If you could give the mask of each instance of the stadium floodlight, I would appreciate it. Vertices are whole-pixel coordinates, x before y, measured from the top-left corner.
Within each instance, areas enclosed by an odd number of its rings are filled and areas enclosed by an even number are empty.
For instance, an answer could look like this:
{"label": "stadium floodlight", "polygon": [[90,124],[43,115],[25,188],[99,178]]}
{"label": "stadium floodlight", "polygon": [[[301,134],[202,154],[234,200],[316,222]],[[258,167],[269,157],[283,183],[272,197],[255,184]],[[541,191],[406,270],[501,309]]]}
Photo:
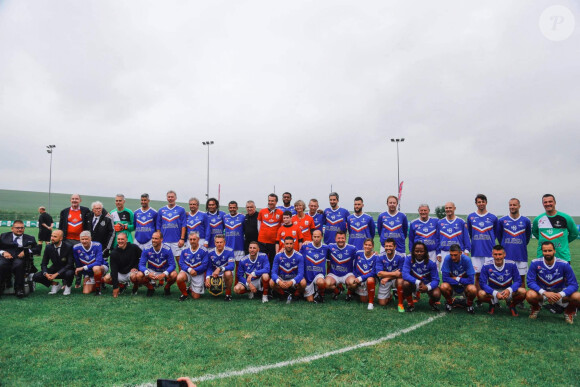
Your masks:
{"label": "stadium floodlight", "polygon": [[[397,151],[397,177],[398,181],[397,188],[397,193],[399,196],[400,188],[400,178],[399,159],[399,144],[400,142],[404,142],[405,138],[391,138],[390,141],[396,143]],[[400,199],[398,202],[398,209],[400,212]]]}
{"label": "stadium floodlight", "polygon": [[50,154],[50,158],[49,177],[49,183],[48,204],[48,212],[50,215],[51,211],[51,189],[52,169],[52,161],[54,148],[56,148],[56,145],[48,145],[46,146],[47,150],[45,151]]}
{"label": "stadium floodlight", "polygon": [[208,140],[204,141],[201,143],[205,146],[207,146],[207,160],[208,158],[207,165],[207,185],[206,196],[206,200],[209,199],[209,178],[210,164],[209,153],[210,145],[214,145],[214,141],[206,141]]}

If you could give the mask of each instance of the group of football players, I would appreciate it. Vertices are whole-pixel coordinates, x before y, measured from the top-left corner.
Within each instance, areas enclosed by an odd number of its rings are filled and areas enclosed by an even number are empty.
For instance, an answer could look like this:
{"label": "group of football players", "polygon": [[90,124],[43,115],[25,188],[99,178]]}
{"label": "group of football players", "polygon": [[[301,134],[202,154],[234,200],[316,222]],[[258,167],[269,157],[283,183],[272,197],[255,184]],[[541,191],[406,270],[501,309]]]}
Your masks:
{"label": "group of football players", "polygon": [[[418,207],[419,217],[408,224],[406,215],[398,211],[398,198],[390,195],[387,200],[388,209],[375,220],[363,211],[364,203],[361,197],[355,198],[353,214],[339,206],[339,194],[329,194],[329,207],[321,211],[315,198],[307,206],[301,199],[291,205],[291,193],[284,193],[281,207],[275,194],[268,195],[268,206],[257,212],[253,200],[246,203],[247,214],[238,213],[238,204],[233,201],[228,204],[228,214],[219,210],[219,202],[212,198],[206,202],[206,212],[199,211],[199,199],[189,199],[189,212],[177,204],[175,191],[168,191],[167,205],[157,211],[150,207],[148,194],[141,195],[141,207],[134,212],[124,207],[124,195],[118,195],[115,202],[118,209],[103,217],[101,203],[95,202],[91,210],[80,206],[80,195],[72,195],[70,208],[63,210],[59,229],[52,232],[51,242],[45,249],[40,271],[34,275],[34,280],[50,287],[50,294],[55,294],[63,287],[65,295],[70,294],[74,276],[84,277],[83,292],[99,295],[104,284],[111,284],[115,298],[132,284],[132,293],[136,295],[140,286],[146,286],[148,298],[153,296],[156,288],[163,287],[165,295],[171,295],[171,286],[176,283],[180,293],[179,301],[200,298],[208,288],[213,295],[225,294],[225,300],[230,302],[232,289],[236,294],[260,295],[263,303],[275,297],[289,303],[302,298],[310,302],[323,303],[327,294],[336,300],[344,290],[348,301],[355,297],[373,310],[376,298],[380,306],[387,306],[395,297],[398,312],[412,312],[422,293],[426,296],[431,310],[450,312],[458,308],[474,314],[476,304],[489,303],[488,313],[494,314],[503,299],[513,317],[518,315],[518,307],[525,299],[530,305],[530,318],[536,318],[543,304],[553,313],[564,313],[566,322],[572,323],[580,300],[577,281],[570,264],[569,244],[579,236],[572,218],[556,210],[554,195],[546,194],[542,199],[545,211],[532,222],[520,214],[520,201],[514,198],[509,201],[509,214],[500,219],[487,211],[487,198],[481,193],[474,198],[477,209],[464,220],[455,215],[455,204],[445,203],[445,218],[430,218],[430,207],[424,203]],[[113,245],[94,240],[96,227],[105,226],[107,216],[114,231]],[[533,234],[538,240],[538,258],[528,263],[527,245]],[[14,222],[12,235],[22,234],[21,222]],[[378,232],[381,252],[376,253],[374,238]],[[9,260],[9,248],[4,248],[0,259]],[[410,255],[405,255],[407,239]]]}

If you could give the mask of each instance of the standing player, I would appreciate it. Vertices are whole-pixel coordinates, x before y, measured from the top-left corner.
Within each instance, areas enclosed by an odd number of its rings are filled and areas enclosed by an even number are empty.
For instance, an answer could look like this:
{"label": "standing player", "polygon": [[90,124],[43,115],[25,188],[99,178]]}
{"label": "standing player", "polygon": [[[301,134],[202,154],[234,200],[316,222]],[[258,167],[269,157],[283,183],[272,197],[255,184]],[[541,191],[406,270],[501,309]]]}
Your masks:
{"label": "standing player", "polygon": [[226,246],[231,248],[234,253],[236,264],[244,257],[244,240],[243,227],[245,219],[244,215],[238,212],[238,204],[234,201],[230,201],[228,205],[229,214],[224,215],[223,220],[225,228],[225,234]]}
{"label": "standing player", "polygon": [[186,220],[187,233],[188,235],[193,232],[197,232],[199,237],[199,245],[203,246],[207,248],[208,244],[207,238],[209,238],[211,233],[210,226],[207,214],[204,212],[199,211],[199,200],[194,197],[189,199],[189,207],[190,211],[187,215]]}
{"label": "standing player", "polygon": [[374,220],[370,215],[363,213],[363,209],[364,205],[362,197],[356,197],[354,200],[354,214],[349,215],[347,218],[347,224],[349,236],[348,243],[354,246],[359,250],[363,250],[363,244],[366,239],[374,239],[375,235],[375,225]]}
{"label": "standing player", "polygon": [[509,199],[509,215],[504,216],[499,220],[498,235],[498,239],[500,243],[505,249],[505,261],[513,263],[517,266],[521,279],[521,284],[525,283],[525,277],[528,270],[528,257],[527,246],[531,238],[531,221],[526,217],[520,216],[520,201],[516,198]]}
{"label": "standing player", "polygon": [[276,247],[276,239],[282,220],[283,211],[275,207],[278,201],[278,196],[273,193],[268,196],[268,203],[267,207],[259,211],[258,218],[258,233],[259,231],[258,239],[260,251],[265,253],[268,257],[271,264],[277,252]]}
{"label": "standing player", "polygon": [[304,278],[304,260],[301,254],[294,250],[294,240],[290,235],[284,239],[284,249],[275,256],[272,267],[270,285],[272,289],[282,296],[288,293],[287,304],[291,303],[294,300],[303,292],[306,286],[306,281]]}
{"label": "standing player", "polygon": [[411,295],[414,292],[427,293],[429,296],[429,305],[434,312],[439,310],[436,304],[441,299],[441,292],[438,286],[439,282],[439,276],[437,270],[437,265],[429,259],[426,245],[422,242],[415,242],[412,248],[411,253],[405,260],[402,273],[404,297],[406,297],[408,305],[407,312],[413,312],[415,308],[413,299]]}
{"label": "standing player", "polygon": [[125,291],[129,282],[134,284],[132,292],[134,296],[137,293],[139,284],[137,277],[139,261],[143,251],[136,245],[128,242],[126,233],[119,233],[117,236],[117,246],[111,251],[110,258],[110,273],[104,277],[104,282],[113,285],[113,297],[116,298]]}
{"label": "standing player", "polygon": [[545,194],[542,198],[542,203],[546,212],[533,219],[532,233],[538,241],[537,256],[541,258],[542,252],[541,244],[545,241],[551,241],[555,247],[555,257],[570,262],[571,255],[570,254],[569,244],[576,240],[579,236],[579,232],[573,219],[567,214],[556,210],[556,202],[555,197],[551,194]]}
{"label": "standing player", "polygon": [[391,238],[396,241],[396,250],[401,253],[405,254],[405,242],[408,232],[408,221],[406,215],[398,211],[397,207],[398,205],[398,198],[392,195],[387,198],[388,211],[387,211],[379,215],[377,222],[377,229],[380,235],[381,248],[381,252],[384,252],[383,247],[386,239]]}
{"label": "standing player", "polygon": [[149,206],[150,201],[149,194],[145,193],[140,196],[141,208],[134,211],[134,218],[135,236],[134,234],[135,243],[142,251],[150,247],[151,247],[151,240],[153,232],[156,230],[157,216],[158,215],[157,211]]}
{"label": "standing player", "polygon": [[498,220],[496,216],[487,211],[487,197],[482,194],[477,194],[475,200],[477,210],[469,215],[467,219],[467,227],[471,242],[471,260],[475,273],[475,285],[479,292],[479,274],[483,265],[493,262],[492,253],[492,248],[496,243],[496,239],[498,235]]}
{"label": "standing player", "polygon": [[392,297],[392,289],[396,287],[398,300],[398,312],[405,313],[403,301],[404,301],[402,271],[405,259],[405,255],[396,251],[396,241],[389,237],[384,244],[384,252],[377,257],[375,270],[379,281],[378,301],[380,306],[386,306],[390,301]]}
{"label": "standing player", "polygon": [[223,219],[225,213],[219,209],[219,201],[214,198],[209,198],[206,203],[206,207],[207,215],[210,227],[210,233],[208,243],[208,248],[212,248],[215,247],[214,240],[215,235],[224,235],[224,228],[225,230]]}
{"label": "standing player", "polygon": [[308,302],[324,303],[324,294],[326,286],[325,278],[326,274],[326,262],[328,257],[329,249],[327,245],[322,243],[322,232],[319,230],[314,230],[312,234],[312,243],[305,243],[301,248],[300,252],[304,259],[304,277],[306,280],[306,287],[304,292],[304,296]]}
{"label": "standing player", "polygon": [[466,311],[473,315],[475,311],[473,305],[473,301],[477,295],[477,289],[474,283],[475,272],[470,257],[463,254],[459,245],[455,244],[450,247],[449,255],[444,258],[441,270],[442,276],[442,282],[440,286],[441,293],[446,300],[445,308],[447,312],[451,312],[455,301],[453,297],[456,294],[465,294],[466,302]]}
{"label": "standing player", "polygon": [[164,291],[165,297],[171,294],[170,289],[171,285],[175,282],[177,277],[176,266],[174,259],[173,252],[170,245],[163,243],[163,236],[161,232],[157,231],[152,236],[152,246],[142,252],[138,267],[139,269],[137,276],[138,281],[147,287],[147,297],[152,297],[155,291],[154,285],[157,281],[159,285],[165,284]]}
{"label": "standing player", "polygon": [[410,223],[409,232],[409,238],[408,245],[410,250],[416,241],[422,241],[427,246],[429,258],[433,262],[437,263],[439,271],[440,271],[441,262],[437,260],[437,249],[439,245],[439,235],[437,232],[437,227],[438,219],[429,217],[430,209],[428,204],[420,204],[418,208],[419,218],[415,219]]}
{"label": "standing player", "polygon": [[456,208],[454,202],[447,202],[445,205],[445,209],[446,217],[438,221],[438,229],[439,245],[437,249],[437,259],[440,263],[444,257],[448,255],[450,246],[454,244],[458,244],[466,255],[469,255],[471,247],[467,226],[464,220],[455,216],[455,212]]}
{"label": "standing player", "polygon": [[276,253],[284,249],[285,241],[286,237],[291,237],[295,240],[294,250],[299,251],[301,247],[304,240],[302,234],[298,225],[292,223],[292,215],[290,211],[285,211],[282,217],[283,221],[278,231],[276,240],[277,242],[276,249]]}
{"label": "standing player", "polygon": [[363,246],[364,250],[359,250],[356,255],[353,272],[355,278],[348,290],[350,290],[358,294],[362,303],[368,303],[368,310],[374,310],[375,284],[375,270],[377,257],[374,248],[374,241],[370,237],[364,240]]}
{"label": "standing player", "polygon": [[329,201],[330,207],[324,210],[323,215],[323,222],[325,230],[324,233],[324,244],[330,244],[335,242],[337,233],[340,232],[346,233],[347,229],[347,219],[350,214],[348,210],[339,207],[339,195],[335,192],[329,193]]}
{"label": "standing player", "polygon": [[249,245],[249,253],[239,262],[236,274],[237,279],[237,283],[234,287],[235,294],[244,294],[249,291],[248,295],[251,300],[258,291],[262,291],[262,303],[268,302],[268,296],[270,276],[270,267],[267,255],[259,252],[259,246],[257,242],[253,241]]}
{"label": "standing player", "polygon": [[346,285],[349,289],[346,297],[346,301],[351,301],[352,295],[350,289],[355,281],[355,277],[353,273],[353,263],[355,259],[357,250],[355,247],[346,243],[346,233],[343,231],[336,231],[336,243],[331,243],[329,247],[330,269],[328,274],[325,279],[326,285],[326,289],[334,292],[333,299],[337,299],[341,291],[342,285]]}
{"label": "standing player", "polygon": [[75,245],[73,248],[73,256],[76,264],[75,275],[83,275],[85,279],[85,282],[83,286],[83,294],[88,294],[94,291],[96,296],[101,296],[101,280],[103,275],[108,271],[108,267],[104,263],[102,252],[102,245],[97,242],[92,242],[90,231],[82,231],[80,234],[80,243]]}
{"label": "standing player", "polygon": [[304,212],[305,210],[305,204],[301,199],[295,202],[294,206],[296,213],[292,218],[292,224],[297,225],[302,233],[304,241],[312,241],[312,233],[315,229],[314,221],[312,217]]}
{"label": "standing player", "polygon": [[492,315],[498,306],[500,300],[505,300],[511,312],[512,316],[516,317],[518,314],[515,307],[524,300],[526,296],[526,290],[522,286],[521,278],[515,263],[505,261],[506,253],[504,249],[501,245],[495,245],[492,251],[494,262],[483,266],[480,277],[480,290],[478,293],[478,299],[482,302],[486,302],[490,305],[488,314]]}
{"label": "standing player", "polygon": [[183,248],[179,263],[181,271],[177,276],[176,282],[181,294],[178,301],[182,302],[186,300],[190,294],[194,300],[200,298],[204,291],[204,280],[209,261],[207,249],[200,245],[200,238],[197,231],[192,231],[188,236],[189,247]]}
{"label": "standing player", "polygon": [[319,211],[319,207],[318,200],[314,198],[309,201],[309,210],[308,214],[314,221],[314,229],[317,230],[323,231],[324,221],[324,214]]}
{"label": "standing player", "polygon": [[169,190],[166,196],[168,204],[165,206],[159,209],[157,219],[156,228],[161,234],[161,239],[163,243],[169,246],[175,258],[175,262],[178,262],[181,250],[183,247],[185,242],[186,226],[186,213],[184,208],[176,204],[177,197],[175,191]]}
{"label": "standing player", "polygon": [[556,250],[553,242],[547,241],[543,241],[541,246],[543,257],[536,259],[531,262],[527,277],[527,284],[529,289],[526,294],[526,299],[531,306],[531,310],[529,318],[536,319],[544,301],[548,301],[554,313],[560,313],[564,311],[566,323],[573,324],[573,320],[580,302],[580,294],[578,291],[578,283],[570,264],[566,261],[555,257]]}
{"label": "standing player", "polygon": [[[116,232],[115,237],[119,235],[119,233],[123,233],[127,235],[127,239],[129,243],[133,242],[132,232],[135,228],[134,223],[134,215],[133,211],[125,207],[125,196],[122,194],[116,194],[115,201],[116,209],[112,210],[110,214],[111,218],[112,218],[115,231]],[[116,247],[116,237],[114,245]]]}
{"label": "standing player", "polygon": [[233,276],[232,272],[235,267],[235,259],[233,250],[225,245],[225,237],[223,234],[219,234],[214,237],[214,242],[215,248],[212,248],[209,252],[208,268],[206,274],[205,284],[206,288],[210,288],[210,277],[219,278],[217,277],[222,277],[225,285],[225,292],[226,294],[224,299],[227,303],[232,300],[231,295]]}
{"label": "standing player", "polygon": [[291,193],[287,192],[284,192],[282,196],[283,205],[281,206],[276,207],[284,212],[289,210],[294,216],[296,213],[295,207],[291,205],[292,197]]}

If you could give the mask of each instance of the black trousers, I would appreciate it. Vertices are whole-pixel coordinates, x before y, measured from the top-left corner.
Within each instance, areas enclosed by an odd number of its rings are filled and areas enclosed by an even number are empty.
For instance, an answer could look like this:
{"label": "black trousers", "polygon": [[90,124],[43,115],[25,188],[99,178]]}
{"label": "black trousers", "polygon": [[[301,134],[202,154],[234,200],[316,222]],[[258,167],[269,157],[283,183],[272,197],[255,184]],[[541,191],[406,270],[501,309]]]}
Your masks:
{"label": "black trousers", "polygon": [[[57,280],[62,279],[64,285],[68,286],[72,286],[73,276],[74,278],[74,270],[70,269],[64,272],[54,279]],[[46,278],[42,272],[38,272],[34,274],[33,279],[35,282],[43,284],[47,287],[51,286],[52,282]],[[47,269],[47,274],[53,274],[59,271],[57,269],[52,267]]]}
{"label": "black trousers", "polygon": [[0,257],[0,282],[3,286],[8,280],[11,274],[14,274],[14,289],[18,291],[19,290],[24,290],[25,263],[25,259],[19,258],[7,259],[3,257]]}
{"label": "black trousers", "polygon": [[260,252],[264,253],[268,256],[270,264],[271,266],[272,264],[276,254],[276,252],[275,248],[276,244],[270,244],[266,243],[258,242],[260,250]]}

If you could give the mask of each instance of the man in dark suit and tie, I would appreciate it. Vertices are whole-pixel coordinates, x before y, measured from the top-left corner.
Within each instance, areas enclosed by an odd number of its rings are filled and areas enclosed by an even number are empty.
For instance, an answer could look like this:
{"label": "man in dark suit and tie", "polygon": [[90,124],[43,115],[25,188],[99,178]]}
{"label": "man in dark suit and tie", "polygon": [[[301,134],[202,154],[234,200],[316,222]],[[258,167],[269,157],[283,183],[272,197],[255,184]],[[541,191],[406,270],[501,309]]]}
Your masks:
{"label": "man in dark suit and tie", "polygon": [[91,203],[92,211],[89,215],[88,220],[90,227],[92,241],[101,243],[103,251],[103,257],[108,259],[114,240],[115,233],[112,219],[103,212],[103,204],[99,201]]}
{"label": "man in dark suit and tie", "polygon": [[12,232],[4,233],[0,235],[0,295],[4,290],[6,282],[12,273],[15,275],[14,284],[15,294],[20,298],[25,297],[24,288],[24,280],[27,262],[32,260],[31,248],[36,247],[36,241],[34,237],[30,235],[24,234],[25,227],[22,220],[15,220],[12,226]]}
{"label": "man in dark suit and tie", "polygon": [[[46,246],[41,264],[41,271],[34,274],[33,280],[50,288],[49,294],[55,294],[64,286],[63,295],[70,295],[71,291],[71,287],[74,275],[74,264],[73,251],[71,246],[63,242],[63,232],[60,230],[54,230],[51,235],[51,243]],[[56,282],[57,279],[62,279],[63,284]],[[50,262],[51,267],[47,267]]]}

